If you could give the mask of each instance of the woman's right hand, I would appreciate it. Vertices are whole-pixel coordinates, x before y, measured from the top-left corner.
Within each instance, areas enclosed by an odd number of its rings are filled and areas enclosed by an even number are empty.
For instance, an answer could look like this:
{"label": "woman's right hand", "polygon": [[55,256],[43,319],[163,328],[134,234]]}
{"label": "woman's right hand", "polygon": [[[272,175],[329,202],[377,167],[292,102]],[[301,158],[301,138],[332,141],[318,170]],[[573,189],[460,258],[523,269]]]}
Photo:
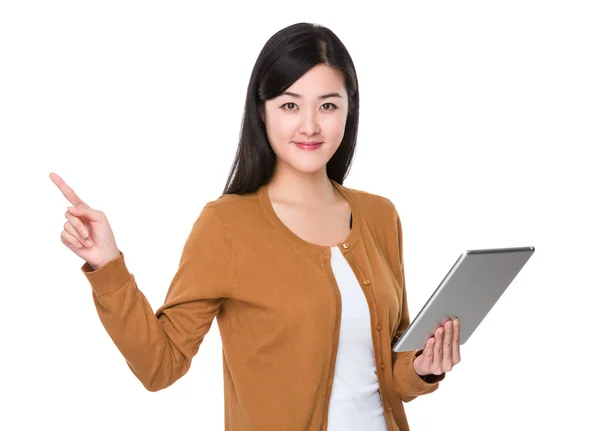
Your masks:
{"label": "woman's right hand", "polygon": [[[72,251],[87,262],[95,271],[110,261],[120,256],[120,252],[118,248],[110,225],[105,215],[102,211],[92,209],[78,197],[74,191],[56,173],[50,173],[50,177],[67,199],[74,206],[68,208],[65,214],[67,221],[64,225],[64,229],[61,233],[61,241]],[[91,245],[88,245],[87,241],[91,241]]]}

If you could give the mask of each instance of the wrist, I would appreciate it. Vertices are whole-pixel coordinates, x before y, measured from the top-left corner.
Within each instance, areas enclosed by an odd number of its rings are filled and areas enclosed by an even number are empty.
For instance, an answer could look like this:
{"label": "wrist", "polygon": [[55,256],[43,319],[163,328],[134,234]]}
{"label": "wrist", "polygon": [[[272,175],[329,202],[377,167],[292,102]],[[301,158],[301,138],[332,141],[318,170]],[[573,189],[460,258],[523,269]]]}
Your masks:
{"label": "wrist", "polygon": [[110,262],[120,257],[121,253],[120,250],[117,254],[110,257],[106,259],[99,264],[92,264],[88,262],[88,263],[93,270],[94,271],[95,271],[103,267]]}

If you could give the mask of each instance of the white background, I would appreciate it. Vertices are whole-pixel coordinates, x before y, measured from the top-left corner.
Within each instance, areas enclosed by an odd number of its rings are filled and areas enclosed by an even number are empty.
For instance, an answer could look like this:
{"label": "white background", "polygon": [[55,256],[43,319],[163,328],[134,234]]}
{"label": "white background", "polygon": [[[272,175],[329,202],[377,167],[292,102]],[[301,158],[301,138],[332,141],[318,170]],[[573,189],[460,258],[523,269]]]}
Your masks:
{"label": "white background", "polygon": [[600,430],[597,412],[599,375],[598,253],[598,157],[593,155],[600,142],[600,9],[596,1],[434,1],[385,4],[371,1],[354,7],[344,2],[259,2],[201,6],[201,2],[65,1],[44,2],[6,1],[0,5],[0,182],[2,189],[2,292],[0,429],[144,430],[179,429],[218,430],[223,428],[221,344],[215,321],[187,375],[168,388],[156,393],[147,392],[130,371],[95,315],[90,286],[79,268],[84,263],[59,241],[68,203],[47,175],[58,172],[90,206],[106,212],[129,269],[155,309],[161,304],[177,267],[183,243],[203,205],[221,194],[236,148],[246,88],[255,59],[266,40],[279,29],[299,21],[317,22],[333,29],[350,51],[358,73],[361,102],[358,148],[346,186],[386,196],[396,204],[403,222],[409,308],[413,318],[463,249],[535,245],[535,254],[462,350],[463,359],[435,392],[405,405],[413,430]]}

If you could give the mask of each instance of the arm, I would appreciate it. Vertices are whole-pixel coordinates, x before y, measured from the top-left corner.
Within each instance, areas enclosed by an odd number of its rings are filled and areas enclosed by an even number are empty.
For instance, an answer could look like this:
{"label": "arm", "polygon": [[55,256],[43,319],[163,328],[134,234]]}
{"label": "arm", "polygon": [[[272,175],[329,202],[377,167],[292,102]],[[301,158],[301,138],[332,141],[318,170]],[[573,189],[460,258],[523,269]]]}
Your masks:
{"label": "arm", "polygon": [[235,254],[233,240],[219,219],[214,206],[205,206],[193,226],[191,232],[184,245],[178,269],[169,287],[164,304],[154,313],[147,299],[138,288],[135,278],[128,270],[125,264],[123,253],[95,271],[87,262],[80,268],[91,284],[94,302],[101,322],[134,374],[148,391],[157,391],[168,387],[187,372],[196,353],[221,305],[222,299],[231,296],[235,271]]}
{"label": "arm", "polygon": [[[423,352],[422,349],[417,351],[401,352],[392,352],[393,373],[396,394],[405,402],[409,402],[418,396],[433,392],[438,389],[439,384],[445,377],[445,373],[438,375],[419,376],[416,372],[413,365],[413,360]],[[408,309],[404,268],[402,236],[402,229],[400,220],[397,212],[394,208],[395,225],[397,240],[397,247],[398,259],[395,266],[399,273],[402,289],[402,304],[398,328],[395,333],[392,343],[392,347],[411,323]]]}

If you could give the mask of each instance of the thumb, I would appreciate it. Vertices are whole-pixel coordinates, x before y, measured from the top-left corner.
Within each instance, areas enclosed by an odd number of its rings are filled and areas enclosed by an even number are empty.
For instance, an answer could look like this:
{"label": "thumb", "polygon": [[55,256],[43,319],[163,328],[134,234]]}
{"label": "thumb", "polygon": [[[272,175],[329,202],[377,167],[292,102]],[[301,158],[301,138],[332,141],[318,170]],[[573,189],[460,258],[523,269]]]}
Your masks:
{"label": "thumb", "polygon": [[89,208],[77,207],[68,207],[69,212],[77,216],[84,216],[91,221],[97,222],[102,221],[101,212],[88,207]]}

